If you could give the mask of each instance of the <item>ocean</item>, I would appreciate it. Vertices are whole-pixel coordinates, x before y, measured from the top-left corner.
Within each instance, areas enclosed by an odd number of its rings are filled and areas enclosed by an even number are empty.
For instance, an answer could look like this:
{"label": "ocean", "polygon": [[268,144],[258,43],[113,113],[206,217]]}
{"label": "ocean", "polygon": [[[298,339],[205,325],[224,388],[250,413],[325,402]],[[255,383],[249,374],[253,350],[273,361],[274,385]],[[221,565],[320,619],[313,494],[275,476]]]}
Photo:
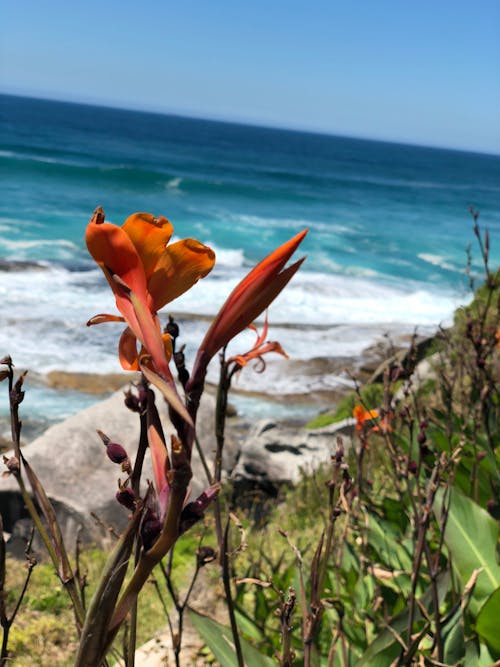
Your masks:
{"label": "ocean", "polygon": [[[328,392],[348,380],[338,369],[314,375],[300,372],[315,360],[333,360],[358,355],[387,333],[429,332],[450,321],[455,307],[471,298],[465,270],[467,245],[473,248],[472,272],[481,277],[481,260],[475,244],[469,206],[480,210],[479,223],[490,230],[492,267],[500,262],[500,156],[406,145],[0,95],[0,355],[10,354],[18,367],[42,375],[52,370],[107,373],[120,371],[115,349],[122,325],[84,326],[88,318],[100,312],[116,312],[106,281],[89,256],[84,243],[85,226],[97,205],[103,206],[108,221],[120,224],[133,212],[144,211],[168,217],[174,225],[175,238],[194,237],[214,248],[218,260],[214,272],[164,311],[178,316],[188,359],[192,358],[208,324],[233,286],[254,263],[305,226],[310,230],[297,256],[307,254],[306,263],[269,311],[269,338],[279,340],[292,359],[290,373],[285,362],[269,360],[267,371],[260,375],[246,369],[236,383],[239,390],[260,394],[296,396],[298,403],[312,393]],[[96,399],[75,393],[58,393],[35,385],[26,396],[26,410],[39,419],[58,420]],[[252,404],[248,394],[241,405],[260,416],[277,408],[260,400]],[[250,333],[234,343],[233,350],[244,351],[252,341]],[[287,409],[296,410],[291,399]]]}

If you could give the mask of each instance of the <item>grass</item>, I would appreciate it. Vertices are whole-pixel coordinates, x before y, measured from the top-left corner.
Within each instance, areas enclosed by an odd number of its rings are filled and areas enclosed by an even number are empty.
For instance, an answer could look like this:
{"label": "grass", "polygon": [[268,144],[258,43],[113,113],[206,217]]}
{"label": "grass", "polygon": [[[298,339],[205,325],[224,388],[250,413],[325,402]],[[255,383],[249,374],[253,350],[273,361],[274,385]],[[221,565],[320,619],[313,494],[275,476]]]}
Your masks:
{"label": "grass", "polygon": [[[74,663],[74,657],[78,646],[72,609],[67,596],[51,564],[40,561],[34,568],[29,587],[10,633],[9,647],[11,651],[9,664],[21,667],[71,667]],[[157,632],[165,628],[167,621],[161,601],[151,580],[139,597],[137,638],[137,647],[146,642]],[[194,531],[180,538],[174,553],[172,576],[175,585],[182,587],[192,569],[199,538]],[[81,557],[81,570],[89,584],[85,591],[87,602],[91,599],[94,586],[106,561],[107,553],[94,547],[83,550]],[[26,576],[26,566],[24,562],[8,556],[6,568],[7,610],[12,611]],[[163,598],[169,602],[169,596],[161,573],[157,567],[155,576]]]}

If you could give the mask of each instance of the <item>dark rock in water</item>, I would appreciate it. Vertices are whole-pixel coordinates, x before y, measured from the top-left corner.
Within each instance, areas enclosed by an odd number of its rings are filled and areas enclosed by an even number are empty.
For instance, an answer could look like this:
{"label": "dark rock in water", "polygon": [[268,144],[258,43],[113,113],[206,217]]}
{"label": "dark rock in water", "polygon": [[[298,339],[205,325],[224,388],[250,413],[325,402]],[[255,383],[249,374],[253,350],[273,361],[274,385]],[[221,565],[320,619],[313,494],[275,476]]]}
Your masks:
{"label": "dark rock in water", "polygon": [[[103,401],[51,427],[43,434],[23,449],[24,455],[41,481],[55,508],[66,544],[70,551],[74,548],[77,532],[80,527],[82,540],[104,545],[110,537],[104,527],[109,525],[120,531],[126,525],[128,513],[115,499],[119,477],[123,481],[126,475],[107,458],[105,448],[95,429],[100,429],[115,441],[122,444],[133,461],[136,452],[139,435],[139,416],[125,408],[123,391],[119,391]],[[0,509],[5,525],[5,530],[13,535],[13,549],[19,552],[26,526],[26,516],[15,479],[11,476],[0,480]],[[206,457],[211,462],[215,448],[214,427],[215,397],[205,392],[200,406],[198,424],[198,437]],[[191,485],[191,499],[196,498],[208,484],[198,454],[193,451],[193,479]],[[224,467],[232,468],[235,445],[228,432]],[[167,442],[170,433],[166,407],[160,398],[157,402],[163,421]],[[142,492],[146,490],[146,480],[154,479],[149,456],[147,454],[144,468]],[[101,526],[92,518],[92,512],[99,518]]]}
{"label": "dark rock in water", "polygon": [[0,272],[18,272],[26,270],[41,270],[39,271],[47,270],[47,266],[41,263],[35,261],[23,260],[10,260],[0,259]]}

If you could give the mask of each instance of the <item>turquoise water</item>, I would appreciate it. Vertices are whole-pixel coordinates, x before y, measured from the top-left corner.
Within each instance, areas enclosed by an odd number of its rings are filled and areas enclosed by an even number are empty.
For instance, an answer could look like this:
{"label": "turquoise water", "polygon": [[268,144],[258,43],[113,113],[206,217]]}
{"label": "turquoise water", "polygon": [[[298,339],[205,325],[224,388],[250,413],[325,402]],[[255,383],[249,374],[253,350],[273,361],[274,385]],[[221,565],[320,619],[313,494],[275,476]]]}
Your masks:
{"label": "turquoise water", "polygon": [[[455,306],[469,297],[464,270],[468,243],[475,249],[469,205],[481,210],[480,222],[491,230],[493,266],[500,261],[500,157],[272,129],[5,96],[0,96],[0,259],[4,260],[1,273],[0,353],[10,352],[18,364],[42,372],[54,369],[103,372],[119,370],[115,350],[120,329],[111,325],[87,329],[84,322],[97,312],[113,312],[114,304],[104,280],[89,258],[84,245],[84,229],[95,206],[102,205],[109,221],[119,224],[132,212],[143,210],[170,218],[177,237],[193,236],[214,247],[218,264],[211,275],[169,308],[176,313],[213,315],[248,267],[305,226],[310,230],[302,248],[308,259],[287,290],[270,309],[271,338],[278,338],[297,360],[357,354],[387,330],[429,330],[448,320]],[[207,322],[189,320],[182,330],[189,357],[193,355]],[[43,267],[13,266],[13,261],[35,261]],[[474,270],[480,275],[480,261],[476,252]],[[267,380],[280,391],[279,378]],[[309,391],[298,383],[293,391]]]}

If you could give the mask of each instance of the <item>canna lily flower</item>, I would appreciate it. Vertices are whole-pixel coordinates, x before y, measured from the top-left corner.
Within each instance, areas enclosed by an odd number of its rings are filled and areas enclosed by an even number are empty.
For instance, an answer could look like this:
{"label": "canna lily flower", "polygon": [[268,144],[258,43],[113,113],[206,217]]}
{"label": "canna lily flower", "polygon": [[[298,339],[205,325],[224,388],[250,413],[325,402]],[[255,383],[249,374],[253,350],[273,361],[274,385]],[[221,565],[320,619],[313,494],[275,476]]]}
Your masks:
{"label": "canna lily flower", "polygon": [[253,347],[246,353],[242,355],[237,355],[228,359],[227,364],[233,362],[242,367],[246,366],[249,361],[256,358],[260,363],[260,367],[258,368],[258,372],[263,372],[265,368],[265,362],[263,358],[263,355],[273,352],[280,354],[288,359],[289,358],[278,341],[269,341],[265,342],[268,330],[268,326],[267,315],[263,327],[261,334],[259,336],[257,329],[252,323],[249,327],[257,333],[257,338]]}
{"label": "canna lily flower", "polygon": [[[136,213],[129,217],[121,227],[105,222],[103,208],[97,208],[86,230],[86,241],[89,252],[102,270],[115,296],[116,304],[121,316],[100,314],[90,319],[88,325],[112,321],[123,321],[128,325],[121,336],[119,344],[119,356],[122,367],[126,370],[136,370],[140,368],[153,383],[163,383],[160,388],[176,409],[183,414],[168,364],[172,353],[169,335],[162,336],[157,311],[189,289],[201,278],[205,277],[213,268],[215,256],[212,250],[194,239],[187,239],[167,245],[174,231],[171,223],[164,217],[157,218],[148,213]],[[137,351],[137,342],[141,343],[141,351]]]}
{"label": "canna lily flower", "polygon": [[251,324],[270,304],[278,295],[290,280],[304,261],[305,257],[284,269],[287,262],[303,240],[308,230],[306,229],[301,232],[277,248],[256,266],[233,290],[215,318],[206,334],[198,352],[192,377],[198,380],[203,378],[210,359],[233,338]]}
{"label": "canna lily flower", "polygon": [[187,239],[168,245],[173,232],[172,224],[164,217],[156,218],[148,213],[136,213],[129,217],[121,228],[104,221],[104,212],[99,208],[95,212],[87,228],[86,241],[90,253],[102,269],[115,296],[117,307],[123,318],[112,315],[98,315],[91,319],[88,324],[96,324],[106,321],[125,321],[128,325],[120,342],[120,360],[127,371],[136,362],[132,350],[135,339],[139,340],[158,364],[158,370],[164,370],[164,344],[159,344],[160,332],[156,317],[157,311],[192,287],[199,279],[206,276],[214,266],[215,256],[212,250],[194,239]]}

